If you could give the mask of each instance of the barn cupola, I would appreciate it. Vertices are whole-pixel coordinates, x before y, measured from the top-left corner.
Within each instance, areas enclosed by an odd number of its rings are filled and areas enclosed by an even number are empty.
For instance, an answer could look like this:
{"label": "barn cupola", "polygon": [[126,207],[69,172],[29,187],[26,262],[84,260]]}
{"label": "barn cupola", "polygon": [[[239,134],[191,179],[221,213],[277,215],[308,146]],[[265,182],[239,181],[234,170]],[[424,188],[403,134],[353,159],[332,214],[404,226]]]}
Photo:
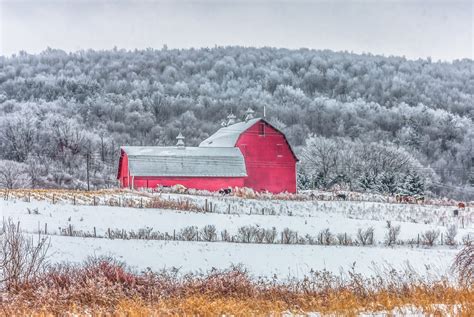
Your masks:
{"label": "barn cupola", "polygon": [[236,123],[236,116],[232,113],[230,113],[227,117],[228,120],[226,125],[228,125],[226,126],[232,125]]}
{"label": "barn cupola", "polygon": [[245,113],[246,115],[245,120],[246,122],[254,118],[253,113],[254,115],[254,111],[249,107],[246,111]]}
{"label": "barn cupola", "polygon": [[184,143],[185,138],[182,134],[181,131],[176,138],[178,140],[176,146],[179,148],[183,148],[184,150],[185,146],[185,141]]}

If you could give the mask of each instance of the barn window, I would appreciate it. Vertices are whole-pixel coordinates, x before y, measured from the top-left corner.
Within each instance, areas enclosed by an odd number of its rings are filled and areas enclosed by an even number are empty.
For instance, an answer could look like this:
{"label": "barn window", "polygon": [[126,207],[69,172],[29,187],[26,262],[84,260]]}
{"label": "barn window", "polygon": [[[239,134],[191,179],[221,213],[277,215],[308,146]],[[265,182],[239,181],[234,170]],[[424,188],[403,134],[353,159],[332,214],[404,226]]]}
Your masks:
{"label": "barn window", "polygon": [[282,157],[283,155],[283,145],[281,144],[277,144],[276,147],[277,157]]}
{"label": "barn window", "polygon": [[259,135],[264,136],[265,134],[265,125],[264,123],[260,123],[259,128]]}

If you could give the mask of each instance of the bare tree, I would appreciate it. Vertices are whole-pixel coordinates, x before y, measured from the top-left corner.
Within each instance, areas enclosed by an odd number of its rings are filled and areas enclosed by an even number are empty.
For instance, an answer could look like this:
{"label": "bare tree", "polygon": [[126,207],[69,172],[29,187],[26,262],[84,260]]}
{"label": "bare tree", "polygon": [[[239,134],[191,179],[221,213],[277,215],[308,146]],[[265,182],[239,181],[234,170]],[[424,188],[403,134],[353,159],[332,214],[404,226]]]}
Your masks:
{"label": "bare tree", "polygon": [[32,237],[28,237],[22,234],[19,223],[15,224],[10,220],[3,222],[2,231],[0,237],[0,283],[8,290],[13,291],[17,291],[23,286],[27,285],[31,286],[37,279],[47,266],[47,252],[49,248],[49,240],[45,238],[39,238],[36,242]]}

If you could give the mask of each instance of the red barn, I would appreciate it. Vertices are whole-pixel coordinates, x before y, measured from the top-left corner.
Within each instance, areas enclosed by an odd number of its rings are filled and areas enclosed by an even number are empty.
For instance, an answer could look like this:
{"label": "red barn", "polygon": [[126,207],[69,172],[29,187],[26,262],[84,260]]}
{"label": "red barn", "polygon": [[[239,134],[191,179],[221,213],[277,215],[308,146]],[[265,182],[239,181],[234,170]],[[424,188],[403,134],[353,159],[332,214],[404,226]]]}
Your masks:
{"label": "red barn", "polygon": [[287,192],[296,193],[296,164],[298,160],[284,134],[263,119],[257,118],[225,126],[205,140],[197,147],[185,147],[182,141],[182,136],[178,136],[178,145],[174,147],[141,147],[125,146],[121,148],[121,154],[118,171],[118,178],[122,187],[137,188],[141,187],[172,186],[178,184],[191,188],[213,191],[229,187],[248,187],[258,191],[268,191],[274,193]]}

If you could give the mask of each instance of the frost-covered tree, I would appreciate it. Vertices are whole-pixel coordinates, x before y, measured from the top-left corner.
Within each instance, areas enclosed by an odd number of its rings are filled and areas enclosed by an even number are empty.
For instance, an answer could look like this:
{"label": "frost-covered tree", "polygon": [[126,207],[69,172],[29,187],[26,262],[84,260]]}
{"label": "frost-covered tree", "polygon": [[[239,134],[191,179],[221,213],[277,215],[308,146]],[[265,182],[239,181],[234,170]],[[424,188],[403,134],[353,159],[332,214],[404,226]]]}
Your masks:
{"label": "frost-covered tree", "polygon": [[[406,151],[391,144],[367,143],[341,138],[331,139],[313,136],[309,138],[300,155],[302,172],[312,180],[313,187],[322,188],[329,188],[336,184],[347,185],[352,189],[389,194],[393,194],[402,188],[410,194],[423,193],[425,182],[416,172],[423,166]],[[427,169],[423,176],[427,180],[433,179],[434,174],[431,170]]]}
{"label": "frost-covered tree", "polygon": [[0,187],[9,189],[22,188],[28,186],[28,177],[26,171],[26,164],[8,160],[0,160]]}

